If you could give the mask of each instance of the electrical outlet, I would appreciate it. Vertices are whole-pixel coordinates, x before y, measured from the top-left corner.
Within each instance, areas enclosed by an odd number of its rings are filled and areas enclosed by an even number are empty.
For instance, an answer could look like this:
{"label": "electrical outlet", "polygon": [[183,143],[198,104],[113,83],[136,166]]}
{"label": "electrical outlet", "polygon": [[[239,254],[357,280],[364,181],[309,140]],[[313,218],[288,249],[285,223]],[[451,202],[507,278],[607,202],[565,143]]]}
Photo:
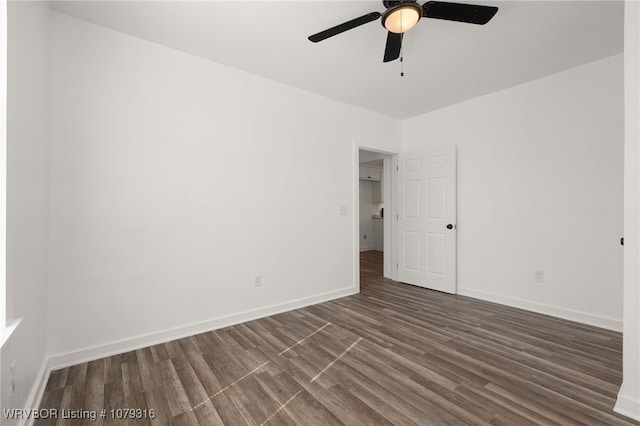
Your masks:
{"label": "electrical outlet", "polygon": [[534,278],[535,282],[542,283],[544,282],[544,271],[536,270],[534,273]]}
{"label": "electrical outlet", "polygon": [[255,277],[254,282],[254,287],[256,288],[261,287],[262,283],[262,277],[259,275]]}
{"label": "electrical outlet", "polygon": [[15,360],[11,363],[10,367],[11,385],[10,391],[10,395],[13,396],[15,392],[16,386],[16,362]]}

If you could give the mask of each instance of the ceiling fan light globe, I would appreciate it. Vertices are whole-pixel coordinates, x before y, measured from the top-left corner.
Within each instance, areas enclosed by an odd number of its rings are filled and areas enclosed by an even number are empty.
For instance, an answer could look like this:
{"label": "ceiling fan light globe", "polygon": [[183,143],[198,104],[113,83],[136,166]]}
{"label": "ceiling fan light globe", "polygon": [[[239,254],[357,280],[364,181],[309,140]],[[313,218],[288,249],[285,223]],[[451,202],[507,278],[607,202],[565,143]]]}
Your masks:
{"label": "ceiling fan light globe", "polygon": [[390,32],[398,34],[404,33],[414,27],[420,19],[422,15],[422,8],[416,3],[404,3],[388,9],[384,14],[382,20],[383,26]]}

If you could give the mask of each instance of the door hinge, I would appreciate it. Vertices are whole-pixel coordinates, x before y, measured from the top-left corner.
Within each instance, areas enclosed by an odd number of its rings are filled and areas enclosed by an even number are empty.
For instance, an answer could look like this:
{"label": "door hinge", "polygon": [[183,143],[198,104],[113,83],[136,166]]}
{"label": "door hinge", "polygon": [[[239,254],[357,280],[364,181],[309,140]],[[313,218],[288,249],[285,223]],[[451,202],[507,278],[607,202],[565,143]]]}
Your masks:
{"label": "door hinge", "polygon": [[400,215],[396,214],[396,220],[399,220],[399,216]]}
{"label": "door hinge", "polygon": [[400,166],[396,165],[396,171],[399,171],[399,167]]}

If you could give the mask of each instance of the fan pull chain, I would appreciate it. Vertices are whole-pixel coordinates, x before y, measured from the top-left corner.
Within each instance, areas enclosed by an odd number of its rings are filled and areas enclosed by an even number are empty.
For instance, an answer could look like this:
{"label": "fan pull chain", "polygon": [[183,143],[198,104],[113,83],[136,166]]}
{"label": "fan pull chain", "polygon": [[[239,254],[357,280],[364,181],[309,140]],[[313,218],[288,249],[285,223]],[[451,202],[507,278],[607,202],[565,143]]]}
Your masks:
{"label": "fan pull chain", "polygon": [[401,71],[400,76],[403,77],[404,77],[404,73],[403,50],[404,46],[402,45],[401,44],[400,59]]}

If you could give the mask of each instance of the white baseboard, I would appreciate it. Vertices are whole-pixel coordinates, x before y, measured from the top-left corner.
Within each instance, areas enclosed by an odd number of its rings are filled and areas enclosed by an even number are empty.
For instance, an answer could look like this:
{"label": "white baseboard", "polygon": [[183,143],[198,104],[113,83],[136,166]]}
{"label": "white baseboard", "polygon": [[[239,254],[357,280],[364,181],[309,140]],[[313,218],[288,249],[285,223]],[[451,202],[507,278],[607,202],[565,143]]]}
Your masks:
{"label": "white baseboard", "polygon": [[122,353],[198,334],[277,314],[288,311],[358,293],[358,289],[352,286],[346,288],[257,309],[217,318],[198,323],[186,325],[154,333],[149,335],[139,336],[66,353],[49,356],[49,371]]}
{"label": "white baseboard", "polygon": [[[40,402],[44,393],[49,377],[51,370],[48,360],[44,359],[33,386],[26,401],[25,408],[30,409],[35,409],[39,408]],[[20,424],[22,426],[31,426],[35,419],[31,417],[23,420]]]}
{"label": "white baseboard", "polygon": [[369,251],[374,250],[374,246],[366,247],[361,246],[360,248],[360,252]]}
{"label": "white baseboard", "polygon": [[624,382],[620,389],[615,406],[614,407],[614,411],[620,414],[635,420],[640,421],[640,400],[631,398],[625,394],[625,388]]}
{"label": "white baseboard", "polygon": [[523,309],[538,313],[557,317],[598,327],[618,332],[622,332],[622,320],[604,317],[583,312],[571,310],[559,307],[496,294],[468,288],[462,288],[458,287],[458,294],[461,295]]}

